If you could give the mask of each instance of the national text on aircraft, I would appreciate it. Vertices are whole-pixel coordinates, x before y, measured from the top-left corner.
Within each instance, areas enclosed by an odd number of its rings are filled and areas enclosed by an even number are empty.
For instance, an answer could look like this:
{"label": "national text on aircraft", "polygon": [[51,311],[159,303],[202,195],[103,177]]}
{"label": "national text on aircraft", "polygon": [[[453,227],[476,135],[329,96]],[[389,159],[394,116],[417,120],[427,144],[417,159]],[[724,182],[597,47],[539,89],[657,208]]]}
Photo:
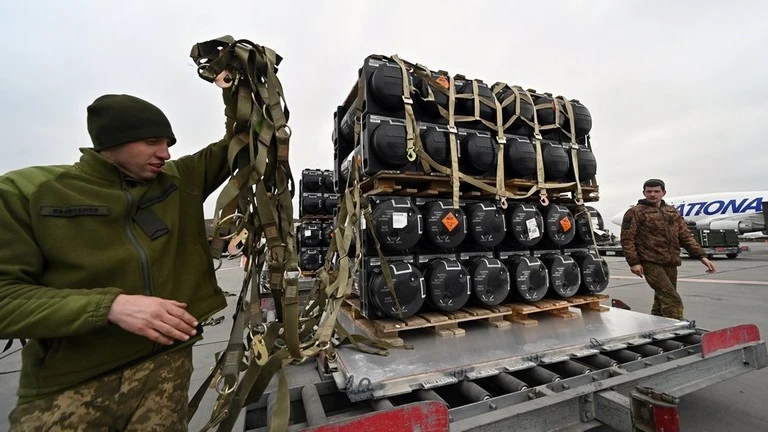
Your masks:
{"label": "national text on aircraft", "polygon": [[759,213],[763,211],[762,203],[765,198],[759,197],[753,198],[745,198],[740,201],[736,199],[727,200],[718,200],[683,203],[675,206],[682,216],[686,217],[693,216],[698,216],[702,214],[709,216],[719,214],[723,215],[731,213],[736,214],[742,214],[750,212]]}

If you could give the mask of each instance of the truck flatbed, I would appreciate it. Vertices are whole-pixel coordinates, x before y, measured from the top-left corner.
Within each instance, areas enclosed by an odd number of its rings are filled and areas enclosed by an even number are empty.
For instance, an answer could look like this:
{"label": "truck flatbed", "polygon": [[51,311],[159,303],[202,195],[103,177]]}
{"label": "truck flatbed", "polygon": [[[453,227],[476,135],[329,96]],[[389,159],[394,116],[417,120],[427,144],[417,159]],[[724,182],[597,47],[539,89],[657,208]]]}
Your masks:
{"label": "truck flatbed", "polygon": [[[719,334],[696,328],[694,324],[615,308],[604,312],[583,311],[577,319],[564,320],[555,316],[541,317],[536,327],[513,326],[499,329],[476,323],[467,324],[465,336],[443,338],[417,329],[405,338],[415,349],[392,349],[387,357],[367,354],[342,346],[333,360],[321,356],[316,363],[288,368],[292,405],[292,430],[332,431],[363,430],[384,424],[381,415],[417,423],[423,414],[435,429],[420,429],[419,424],[403,430],[433,430],[470,431],[512,430],[550,431],[568,427],[592,427],[605,423],[619,430],[630,430],[642,420],[640,411],[651,412],[663,406],[674,411],[676,402],[680,396],[734,376],[764,367],[768,362],[765,344],[754,326],[745,326]],[[259,402],[246,408],[245,431],[268,431],[268,415],[275,400],[274,393],[267,393]],[[510,381],[509,377],[525,382],[526,387],[513,391],[499,384]],[[437,428],[439,414],[433,402],[438,402],[445,410],[447,428]],[[348,329],[352,324],[347,316],[342,319]]]}

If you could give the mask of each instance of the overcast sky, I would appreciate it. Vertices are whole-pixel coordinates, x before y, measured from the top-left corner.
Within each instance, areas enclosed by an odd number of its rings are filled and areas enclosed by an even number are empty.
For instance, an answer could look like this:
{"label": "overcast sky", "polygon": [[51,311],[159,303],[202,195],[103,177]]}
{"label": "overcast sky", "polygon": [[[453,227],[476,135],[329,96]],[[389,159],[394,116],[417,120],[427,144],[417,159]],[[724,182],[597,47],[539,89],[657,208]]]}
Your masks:
{"label": "overcast sky", "polygon": [[[32,165],[69,164],[80,158],[78,148],[91,146],[86,127],[86,106],[103,93],[135,94],[158,105],[170,119],[179,142],[171,150],[174,157],[190,153],[222,136],[223,116],[218,88],[198,78],[188,52],[194,43],[228,34],[274,48],[284,59],[279,72],[291,113],[293,169],[332,167],[332,113],[350,91],[364,58],[370,54],[398,55],[410,61],[491,82],[502,81],[581,100],[593,114],[592,135],[602,199],[595,206],[608,218],[640,197],[642,181],[650,177],[665,178],[669,195],[767,189],[768,179],[768,2],[760,1],[441,1],[176,1],[0,1],[0,57],[5,62],[0,71],[1,128],[3,137],[0,173]],[[207,214],[212,213],[214,197],[207,202]]]}

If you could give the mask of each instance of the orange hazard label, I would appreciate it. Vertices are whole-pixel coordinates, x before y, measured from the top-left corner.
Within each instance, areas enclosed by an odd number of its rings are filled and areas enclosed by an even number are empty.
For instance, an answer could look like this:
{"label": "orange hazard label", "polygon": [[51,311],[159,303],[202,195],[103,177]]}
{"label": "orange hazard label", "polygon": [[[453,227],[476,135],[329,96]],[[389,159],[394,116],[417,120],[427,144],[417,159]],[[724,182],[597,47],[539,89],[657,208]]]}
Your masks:
{"label": "orange hazard label", "polygon": [[570,221],[567,217],[563,217],[559,222],[564,232],[565,232],[569,231],[572,227],[572,223]]}
{"label": "orange hazard label", "polygon": [[435,81],[443,87],[447,89],[448,89],[450,84],[449,81],[444,75],[440,75]]}
{"label": "orange hazard label", "polygon": [[451,232],[454,230],[459,223],[458,219],[456,218],[452,212],[449,212],[442,220],[442,222],[447,229]]}

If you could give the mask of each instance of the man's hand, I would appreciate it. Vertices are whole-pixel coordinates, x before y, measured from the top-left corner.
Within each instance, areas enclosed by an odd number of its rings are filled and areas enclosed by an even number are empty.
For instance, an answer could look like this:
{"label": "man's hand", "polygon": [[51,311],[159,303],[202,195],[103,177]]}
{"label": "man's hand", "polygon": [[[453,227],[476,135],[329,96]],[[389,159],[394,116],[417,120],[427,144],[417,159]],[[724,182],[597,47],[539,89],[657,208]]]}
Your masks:
{"label": "man's hand", "polygon": [[644,277],[644,271],[642,265],[638,264],[630,266],[630,269],[633,274],[637,275],[642,278]]}
{"label": "man's hand", "polygon": [[114,300],[108,314],[108,320],[129,332],[146,337],[155,342],[166,345],[174,344],[174,340],[185,341],[196,334],[197,320],[185,310],[186,304],[151,296],[119,294]]}
{"label": "man's hand", "polygon": [[708,258],[702,256],[701,261],[707,268],[706,273],[714,273],[717,271],[716,270],[713,264]]}

